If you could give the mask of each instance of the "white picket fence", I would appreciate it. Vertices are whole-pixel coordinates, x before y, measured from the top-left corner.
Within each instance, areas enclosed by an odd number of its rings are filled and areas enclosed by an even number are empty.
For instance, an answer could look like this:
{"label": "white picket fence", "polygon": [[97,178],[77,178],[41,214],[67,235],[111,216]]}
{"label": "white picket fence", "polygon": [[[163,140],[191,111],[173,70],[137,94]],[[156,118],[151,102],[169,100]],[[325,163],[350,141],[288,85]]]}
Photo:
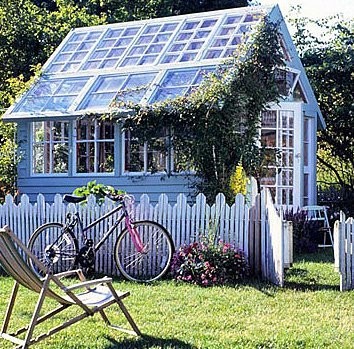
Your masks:
{"label": "white picket fence", "polygon": [[[256,197],[254,206],[250,207],[245,203],[245,197],[239,194],[235,197],[235,201],[230,207],[226,202],[224,194],[217,195],[214,205],[208,205],[203,194],[197,196],[194,204],[188,204],[186,195],[180,194],[175,203],[170,203],[166,195],[161,194],[157,203],[151,204],[148,195],[142,195],[135,203],[132,213],[137,221],[147,219],[158,222],[167,228],[173,239],[176,248],[199,240],[201,236],[213,234],[220,240],[234,244],[243,250],[248,258],[251,269],[264,278],[278,285],[282,286],[284,282],[284,269],[292,264],[292,230],[290,225],[281,219],[274,206],[268,191],[264,191]],[[41,225],[47,222],[64,222],[67,212],[79,211],[85,225],[101,216],[113,208],[115,204],[107,199],[101,206],[97,205],[94,197],[89,198],[87,205],[63,204],[61,195],[56,195],[53,203],[46,203],[43,195],[39,194],[35,203],[30,203],[27,195],[22,195],[19,204],[14,204],[12,196],[7,196],[4,204],[0,206],[0,226],[9,225],[25,244],[34,230]],[[112,252],[117,235],[112,235],[101,248],[96,255],[95,269],[100,272],[115,276],[118,272],[112,261]],[[89,232],[94,239],[102,234],[113,221],[114,217],[100,223]]]}
{"label": "white picket fence", "polygon": [[342,291],[354,289],[354,218],[352,217],[346,218],[343,212],[341,212],[340,219],[335,222],[334,229],[334,248],[335,264],[335,268],[340,274],[340,290]]}

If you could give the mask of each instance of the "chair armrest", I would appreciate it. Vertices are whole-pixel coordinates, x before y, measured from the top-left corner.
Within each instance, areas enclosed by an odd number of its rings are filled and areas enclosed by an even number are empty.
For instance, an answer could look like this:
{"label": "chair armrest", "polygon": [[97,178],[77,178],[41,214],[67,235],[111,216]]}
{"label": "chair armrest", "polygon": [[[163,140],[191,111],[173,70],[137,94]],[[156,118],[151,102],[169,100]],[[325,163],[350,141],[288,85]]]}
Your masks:
{"label": "chair armrest", "polygon": [[86,281],[66,287],[65,287],[64,291],[70,291],[81,288],[85,288],[89,289],[92,286],[98,285],[104,283],[112,283],[112,278],[106,277],[104,277],[104,278]]}
{"label": "chair armrest", "polygon": [[74,269],[76,270],[71,270],[55,274],[53,275],[60,279],[64,277],[70,276],[74,274],[77,274],[81,281],[85,281],[85,278],[83,274],[81,269]]}

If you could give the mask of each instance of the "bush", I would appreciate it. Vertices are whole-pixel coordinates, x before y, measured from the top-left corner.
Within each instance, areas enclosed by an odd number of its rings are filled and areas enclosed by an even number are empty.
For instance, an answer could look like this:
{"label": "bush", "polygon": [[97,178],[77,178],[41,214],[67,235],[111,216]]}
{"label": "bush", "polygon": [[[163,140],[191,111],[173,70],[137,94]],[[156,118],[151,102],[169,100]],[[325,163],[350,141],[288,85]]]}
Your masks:
{"label": "bush", "polygon": [[319,232],[319,228],[318,222],[309,220],[308,219],[305,211],[298,210],[297,212],[293,212],[293,210],[287,210],[284,215],[284,219],[288,221],[292,221],[293,225],[293,241],[294,251],[298,253],[312,253],[317,251],[318,244],[323,242],[323,234]]}
{"label": "bush", "polygon": [[196,242],[189,245],[183,246],[176,252],[173,259],[171,268],[173,277],[178,281],[183,281],[203,286],[208,286],[230,284],[234,284],[248,275],[248,270],[246,258],[243,252],[239,249],[228,243],[220,242],[215,245],[211,243],[201,242]]}

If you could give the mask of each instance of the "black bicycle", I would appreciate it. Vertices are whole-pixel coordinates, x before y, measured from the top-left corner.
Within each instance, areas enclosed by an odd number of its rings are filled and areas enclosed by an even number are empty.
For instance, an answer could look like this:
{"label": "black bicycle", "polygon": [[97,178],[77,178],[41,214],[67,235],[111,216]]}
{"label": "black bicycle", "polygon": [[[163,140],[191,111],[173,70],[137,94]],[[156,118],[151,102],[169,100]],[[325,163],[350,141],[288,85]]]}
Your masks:
{"label": "black bicycle", "polygon": [[[132,203],[133,197],[128,195],[118,195],[114,196],[107,194],[110,199],[117,202],[117,206],[101,217],[84,227],[83,222],[78,211],[66,214],[66,223],[47,223],[37,228],[29,239],[28,246],[32,253],[45,264],[53,263],[55,273],[69,270],[75,267],[80,267],[85,270],[94,269],[95,255],[110,235],[119,229],[120,224],[124,224],[124,228],[118,236],[113,250],[115,263],[122,275],[129,280],[141,282],[149,282],[159,279],[168,271],[174,251],[174,246],[171,236],[163,226],[155,222],[147,220],[139,221],[132,221],[128,208]],[[106,232],[101,233],[97,242],[89,235],[89,230],[119,211],[123,212],[113,222]],[[65,195],[63,201],[67,203],[81,203],[87,198],[70,195]],[[38,275],[43,276],[43,273],[29,258],[28,262]],[[76,226],[78,229],[75,235]]]}

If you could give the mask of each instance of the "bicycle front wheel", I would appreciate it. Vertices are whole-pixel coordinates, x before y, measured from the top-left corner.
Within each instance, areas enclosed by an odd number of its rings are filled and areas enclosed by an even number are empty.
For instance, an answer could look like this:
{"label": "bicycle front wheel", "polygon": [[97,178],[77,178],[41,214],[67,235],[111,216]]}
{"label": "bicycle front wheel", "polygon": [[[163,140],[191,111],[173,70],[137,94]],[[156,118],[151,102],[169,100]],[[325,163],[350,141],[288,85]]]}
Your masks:
{"label": "bicycle front wheel", "polygon": [[[65,226],[60,223],[47,223],[36,229],[30,238],[28,243],[28,247],[31,252],[46,266],[53,263],[53,274],[70,270],[75,265],[78,248],[78,243],[76,238],[72,232],[65,230]],[[45,272],[41,271],[40,269],[31,258],[28,258],[28,263],[36,274],[41,277],[45,276]]]}
{"label": "bicycle front wheel", "polygon": [[115,249],[115,261],[118,268],[124,277],[132,281],[145,282],[149,282],[154,281],[162,277],[169,269],[174,250],[173,240],[165,228],[159,224],[151,221],[139,221],[132,224],[133,227],[139,235],[144,247],[142,252],[137,251],[130,234],[127,228],[120,234],[116,242]]}

